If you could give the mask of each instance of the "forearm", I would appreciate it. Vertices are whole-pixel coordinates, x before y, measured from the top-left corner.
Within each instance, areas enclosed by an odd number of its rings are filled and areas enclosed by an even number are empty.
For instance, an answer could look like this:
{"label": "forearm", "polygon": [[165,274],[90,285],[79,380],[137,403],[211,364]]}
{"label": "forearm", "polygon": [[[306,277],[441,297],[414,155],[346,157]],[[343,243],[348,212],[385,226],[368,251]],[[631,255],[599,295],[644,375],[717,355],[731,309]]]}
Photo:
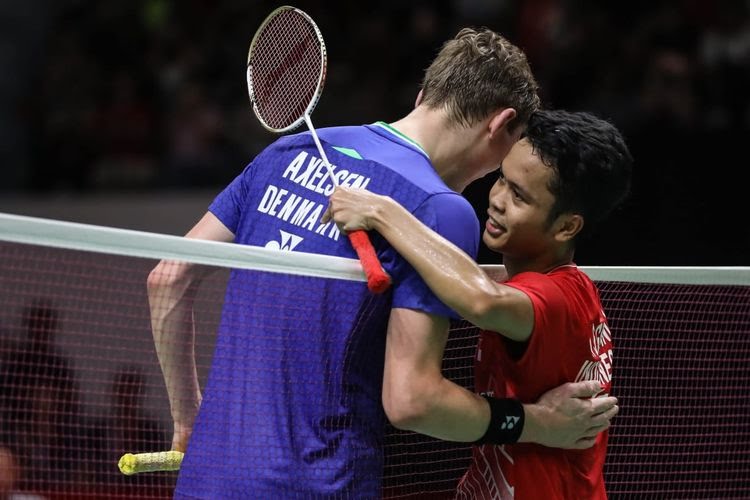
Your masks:
{"label": "forearm", "polygon": [[[201,397],[195,361],[193,306],[196,291],[202,280],[216,268],[174,261],[161,261],[149,275],[147,284],[151,316],[151,324],[155,347],[167,389],[174,426],[172,449],[185,451],[201,401]],[[235,234],[210,212],[206,212],[197,224],[187,233],[186,237],[221,242],[232,242]]]}
{"label": "forearm", "polygon": [[[157,283],[149,282],[149,298],[152,332],[157,355],[164,378],[169,398],[172,417],[176,425],[191,428],[200,405],[201,399],[194,354],[194,336],[193,303],[195,288],[186,281],[166,284],[160,284],[157,279]],[[158,269],[151,274],[167,271],[163,268]]]}
{"label": "forearm", "polygon": [[[487,400],[443,378],[433,391],[423,391],[423,402],[412,407],[421,408],[408,420],[398,427],[431,436],[442,440],[488,444],[533,443],[549,447],[582,449],[592,446],[599,432],[607,428],[617,409],[612,409],[615,403],[601,402],[600,407],[607,410],[594,410],[584,401],[570,399],[564,402],[567,408],[536,403],[522,405],[515,400],[489,398],[497,408],[492,411]],[[510,422],[520,425],[520,431],[505,426]]]}
{"label": "forearm", "polygon": [[402,423],[402,428],[444,440],[462,442],[473,442],[483,436],[488,426],[490,418],[490,411],[489,406],[483,398],[465,389],[446,379],[442,378],[433,391],[424,392],[422,403],[417,403],[422,408],[414,414],[412,418]]}
{"label": "forearm", "polygon": [[[477,395],[446,379],[442,373],[442,362],[448,334],[449,319],[409,309],[397,308],[390,313],[386,342],[383,388],[383,403],[386,414],[393,425],[399,428],[425,434],[445,440],[465,442],[474,442],[480,439],[487,442],[500,443],[514,442],[518,437],[523,421],[523,413],[520,403],[497,400]],[[509,426],[508,421],[518,425]]]}
{"label": "forearm", "polygon": [[194,331],[192,317],[192,310],[182,305],[177,305],[166,317],[152,324],[155,346],[169,396],[171,412],[174,421],[186,426],[192,426],[201,402],[201,397],[197,374],[194,351]]}
{"label": "forearm", "polygon": [[390,422],[398,428],[418,432],[446,440],[470,442],[482,436],[489,421],[489,407],[484,399],[446,379],[441,370],[444,350],[448,335],[449,322],[447,318],[428,314],[412,309],[396,308],[391,311],[386,338],[383,386],[383,405]]}

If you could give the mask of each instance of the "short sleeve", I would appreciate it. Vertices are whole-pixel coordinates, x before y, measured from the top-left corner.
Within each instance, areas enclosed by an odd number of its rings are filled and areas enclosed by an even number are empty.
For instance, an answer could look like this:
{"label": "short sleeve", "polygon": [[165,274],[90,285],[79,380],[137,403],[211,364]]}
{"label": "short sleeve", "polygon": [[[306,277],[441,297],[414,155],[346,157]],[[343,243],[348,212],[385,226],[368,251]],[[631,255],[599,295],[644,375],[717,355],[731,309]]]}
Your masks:
{"label": "short sleeve", "polygon": [[[441,193],[430,196],[414,211],[414,215],[426,225],[453,243],[474,259],[477,255],[479,239],[479,225],[474,210],[465,198],[456,193]],[[440,301],[410,264],[402,258],[392,259],[390,270],[386,264],[386,269],[394,279],[393,307],[413,309],[436,315],[454,318],[459,317],[454,311]]]}
{"label": "short sleeve", "polygon": [[241,217],[243,208],[245,206],[253,174],[252,161],[213,201],[209,206],[208,210],[214,215],[231,231],[236,234]]}
{"label": "short sleeve", "polygon": [[[559,352],[565,352],[563,344],[555,348],[556,343],[565,343],[568,339],[558,333],[566,331],[570,321],[568,298],[558,282],[549,275],[531,272],[524,272],[515,276],[505,284],[524,292],[531,300],[534,312],[534,325],[526,353],[533,352],[537,349],[545,349],[552,350],[559,348]],[[544,338],[546,334],[548,338]]]}

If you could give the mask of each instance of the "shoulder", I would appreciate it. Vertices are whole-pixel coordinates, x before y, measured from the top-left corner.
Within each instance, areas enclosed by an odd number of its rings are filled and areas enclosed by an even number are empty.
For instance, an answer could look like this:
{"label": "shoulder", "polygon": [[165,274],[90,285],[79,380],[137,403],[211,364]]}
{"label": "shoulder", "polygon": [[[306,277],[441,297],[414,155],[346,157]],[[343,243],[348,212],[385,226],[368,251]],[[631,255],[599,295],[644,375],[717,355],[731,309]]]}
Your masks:
{"label": "shoulder", "polygon": [[[326,139],[345,138],[353,136],[358,136],[368,131],[367,128],[361,125],[349,125],[347,126],[341,126],[327,127],[315,130],[320,137]],[[309,130],[301,133],[302,134],[309,134]]]}
{"label": "shoulder", "polygon": [[571,264],[561,267],[547,274],[549,279],[565,292],[573,295],[586,296],[598,296],[598,289],[593,281],[582,271],[574,264]]}
{"label": "shoulder", "polygon": [[423,204],[440,208],[444,210],[471,210],[472,214],[474,213],[471,204],[459,193],[446,189],[445,190],[435,191],[428,194],[424,200]]}
{"label": "shoulder", "polygon": [[504,283],[505,284],[521,291],[528,295],[536,307],[542,306],[547,307],[558,305],[564,306],[567,299],[566,292],[567,287],[566,279],[554,273],[523,272],[514,276]]}
{"label": "shoulder", "polygon": [[574,314],[574,311],[587,310],[590,305],[599,306],[598,291],[595,285],[586,274],[581,271],[574,265],[568,265],[554,270],[548,273],[527,272],[518,274],[509,280],[506,284],[522,291],[530,297],[535,307],[541,309],[549,311],[556,310],[565,315]]}
{"label": "shoulder", "polygon": [[478,222],[474,208],[464,197],[457,193],[449,191],[427,194],[426,196],[416,211],[425,214],[432,215],[439,224],[444,225],[463,225],[470,224],[472,229],[478,230]]}
{"label": "shoulder", "polygon": [[474,209],[470,203],[458,193],[450,191],[434,193],[427,195],[422,202],[413,212],[415,216],[432,229],[458,246],[472,257],[476,257],[479,243],[479,224]]}

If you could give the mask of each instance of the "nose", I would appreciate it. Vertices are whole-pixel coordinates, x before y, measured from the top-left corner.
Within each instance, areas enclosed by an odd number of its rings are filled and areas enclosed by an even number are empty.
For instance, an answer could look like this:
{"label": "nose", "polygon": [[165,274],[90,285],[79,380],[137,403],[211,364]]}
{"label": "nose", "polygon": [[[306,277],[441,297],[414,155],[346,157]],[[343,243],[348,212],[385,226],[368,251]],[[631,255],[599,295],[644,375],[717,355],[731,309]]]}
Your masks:
{"label": "nose", "polygon": [[490,200],[489,200],[491,208],[495,210],[500,213],[504,213],[505,211],[507,195],[507,189],[503,184],[498,182],[493,188],[490,193]]}

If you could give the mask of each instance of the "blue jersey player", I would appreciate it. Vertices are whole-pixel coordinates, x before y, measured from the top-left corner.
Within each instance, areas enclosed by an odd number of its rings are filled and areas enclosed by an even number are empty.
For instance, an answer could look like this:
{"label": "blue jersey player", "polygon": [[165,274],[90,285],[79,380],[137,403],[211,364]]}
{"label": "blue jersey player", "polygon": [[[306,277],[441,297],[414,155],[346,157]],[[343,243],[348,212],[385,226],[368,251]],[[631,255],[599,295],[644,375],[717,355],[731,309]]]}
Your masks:
{"label": "blue jersey player", "polygon": [[[392,291],[382,296],[371,295],[363,283],[233,270],[229,278],[211,371],[202,395],[198,384],[192,342],[192,300],[206,268],[168,261],[161,262],[149,276],[149,295],[155,344],[169,394],[174,427],[173,449],[187,450],[174,495],[186,498],[376,498],[381,495],[383,414],[395,425],[445,439],[468,442],[484,438],[513,441],[523,429],[525,440],[567,448],[578,439],[609,425],[602,413],[614,406],[613,397],[595,404],[578,399],[597,392],[593,384],[567,385],[550,392],[534,405],[508,401],[504,409],[491,410],[488,401],[442,378],[440,369],[451,313],[433,294],[418,275],[387,243],[372,236],[381,262],[394,281]],[[318,133],[339,184],[390,195],[428,226],[469,254],[476,255],[480,228],[472,207],[458,194],[472,181],[497,168],[537,106],[536,84],[521,51],[492,30],[464,30],[447,43],[428,70],[414,111],[395,123],[321,129]],[[258,155],[215,200],[187,237],[355,258],[354,250],[333,222],[321,221],[334,186],[308,132],[281,138]],[[491,413],[503,411],[521,417],[513,432],[491,428]]]}

